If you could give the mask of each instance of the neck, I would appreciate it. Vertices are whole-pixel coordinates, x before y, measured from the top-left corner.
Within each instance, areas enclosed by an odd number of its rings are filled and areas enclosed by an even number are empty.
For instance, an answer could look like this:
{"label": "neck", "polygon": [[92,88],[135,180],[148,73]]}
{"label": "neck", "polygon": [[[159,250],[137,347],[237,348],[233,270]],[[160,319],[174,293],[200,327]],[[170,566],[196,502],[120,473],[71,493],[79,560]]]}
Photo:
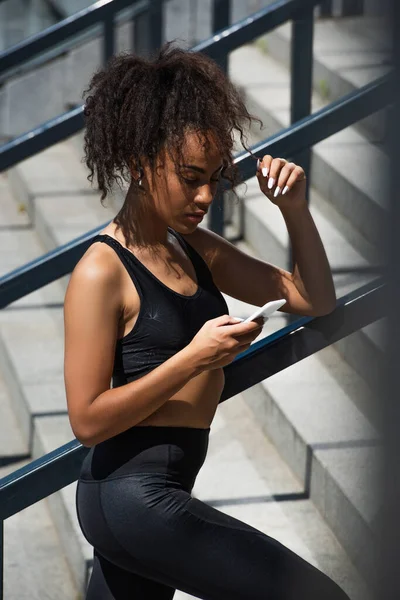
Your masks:
{"label": "neck", "polygon": [[161,220],[155,212],[151,200],[143,193],[137,194],[136,189],[131,185],[127,193],[124,204],[113,221],[122,232],[124,239],[124,244],[129,248],[149,251],[155,253],[165,250],[168,245],[168,227],[166,223]]}

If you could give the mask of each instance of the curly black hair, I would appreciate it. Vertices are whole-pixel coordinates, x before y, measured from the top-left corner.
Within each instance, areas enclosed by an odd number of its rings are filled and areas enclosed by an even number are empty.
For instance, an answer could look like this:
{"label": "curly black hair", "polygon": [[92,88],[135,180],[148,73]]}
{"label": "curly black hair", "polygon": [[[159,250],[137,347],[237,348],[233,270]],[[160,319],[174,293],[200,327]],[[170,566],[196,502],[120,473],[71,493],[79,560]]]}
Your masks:
{"label": "curly black hair", "polygon": [[241,145],[249,151],[243,125],[246,121],[249,128],[253,119],[262,124],[260,120],[250,115],[240,94],[214,60],[201,53],[180,48],[168,41],[153,59],[145,59],[134,54],[125,52],[114,56],[105,67],[95,72],[84,94],[86,98],[84,111],[86,128],[84,139],[84,160],[90,172],[88,178],[92,183],[95,172],[102,202],[112,189],[114,182],[120,185],[125,181],[134,184],[130,175],[132,167],[137,168],[140,164],[140,157],[145,156],[153,169],[156,159],[162,149],[173,148],[178,155],[188,129],[200,133],[213,132],[213,137],[226,167],[222,175],[234,186],[239,182],[237,170],[233,165],[234,133],[239,132]]}

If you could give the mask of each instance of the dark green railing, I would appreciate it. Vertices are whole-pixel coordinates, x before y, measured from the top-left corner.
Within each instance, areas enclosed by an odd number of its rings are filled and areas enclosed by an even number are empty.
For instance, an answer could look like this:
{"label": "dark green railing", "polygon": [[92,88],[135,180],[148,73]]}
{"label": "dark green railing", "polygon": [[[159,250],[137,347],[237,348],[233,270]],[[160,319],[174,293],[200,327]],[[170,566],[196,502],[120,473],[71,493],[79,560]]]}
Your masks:
{"label": "dark green railing", "polygon": [[[385,283],[380,279],[339,300],[334,312],[324,317],[299,319],[287,327],[255,344],[224,369],[227,378],[221,399],[222,402],[287,367],[384,316],[385,297]],[[267,154],[291,158],[309,150],[311,146],[370,114],[387,106],[391,96],[391,77],[386,76],[340,99],[310,116],[300,114],[309,110],[305,94],[295,123],[251,149],[258,155]],[[87,450],[76,439],[20,469],[0,481],[0,570],[2,566],[4,520],[12,515],[55,492],[77,479],[81,462]],[[278,0],[274,4],[198,45],[194,49],[205,53],[220,61],[226,60],[228,53],[290,19],[298,20],[297,27],[301,30],[300,19],[306,17],[303,31],[310,37],[312,30],[307,19],[312,18],[312,8],[319,3],[314,0]],[[102,226],[0,278],[0,308],[71,272]],[[5,169],[49,146],[63,140],[83,128],[82,107],[79,107],[10,142],[0,149],[0,171]],[[234,158],[244,180],[254,176],[255,162],[247,151]],[[2,591],[3,574],[1,570],[0,577],[0,600],[4,597]],[[296,103],[296,94],[292,93],[292,101]],[[306,11],[301,18],[299,8]]]}

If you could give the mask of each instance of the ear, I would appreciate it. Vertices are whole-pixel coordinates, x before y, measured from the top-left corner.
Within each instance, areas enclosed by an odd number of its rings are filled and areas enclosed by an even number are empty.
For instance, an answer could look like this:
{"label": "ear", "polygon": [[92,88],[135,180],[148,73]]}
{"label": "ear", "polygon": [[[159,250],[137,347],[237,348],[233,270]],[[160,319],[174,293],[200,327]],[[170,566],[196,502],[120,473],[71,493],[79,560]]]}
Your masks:
{"label": "ear", "polygon": [[138,162],[133,159],[131,161],[130,171],[132,179],[133,180],[140,186],[141,186],[144,175],[144,171],[142,167]]}

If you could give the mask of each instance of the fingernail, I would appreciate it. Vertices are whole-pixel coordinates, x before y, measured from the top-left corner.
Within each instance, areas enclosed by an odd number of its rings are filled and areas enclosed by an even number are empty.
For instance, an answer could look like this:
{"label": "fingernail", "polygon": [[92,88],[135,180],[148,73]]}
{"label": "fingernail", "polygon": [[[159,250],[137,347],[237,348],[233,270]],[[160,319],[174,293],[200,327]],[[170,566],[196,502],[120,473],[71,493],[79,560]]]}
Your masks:
{"label": "fingernail", "polygon": [[277,186],[275,191],[274,193],[274,197],[277,197],[279,195],[280,191],[280,187],[278,186]]}
{"label": "fingernail", "polygon": [[260,166],[260,159],[257,159],[257,170],[259,170]]}
{"label": "fingernail", "polygon": [[262,169],[262,173],[264,177],[267,177],[268,175],[269,169],[265,167]]}
{"label": "fingernail", "polygon": [[270,176],[268,183],[268,188],[271,189],[272,189],[273,186],[275,182],[275,179],[271,177]]}
{"label": "fingernail", "polygon": [[282,195],[285,195],[289,189],[288,186],[285,186],[282,192]]}

